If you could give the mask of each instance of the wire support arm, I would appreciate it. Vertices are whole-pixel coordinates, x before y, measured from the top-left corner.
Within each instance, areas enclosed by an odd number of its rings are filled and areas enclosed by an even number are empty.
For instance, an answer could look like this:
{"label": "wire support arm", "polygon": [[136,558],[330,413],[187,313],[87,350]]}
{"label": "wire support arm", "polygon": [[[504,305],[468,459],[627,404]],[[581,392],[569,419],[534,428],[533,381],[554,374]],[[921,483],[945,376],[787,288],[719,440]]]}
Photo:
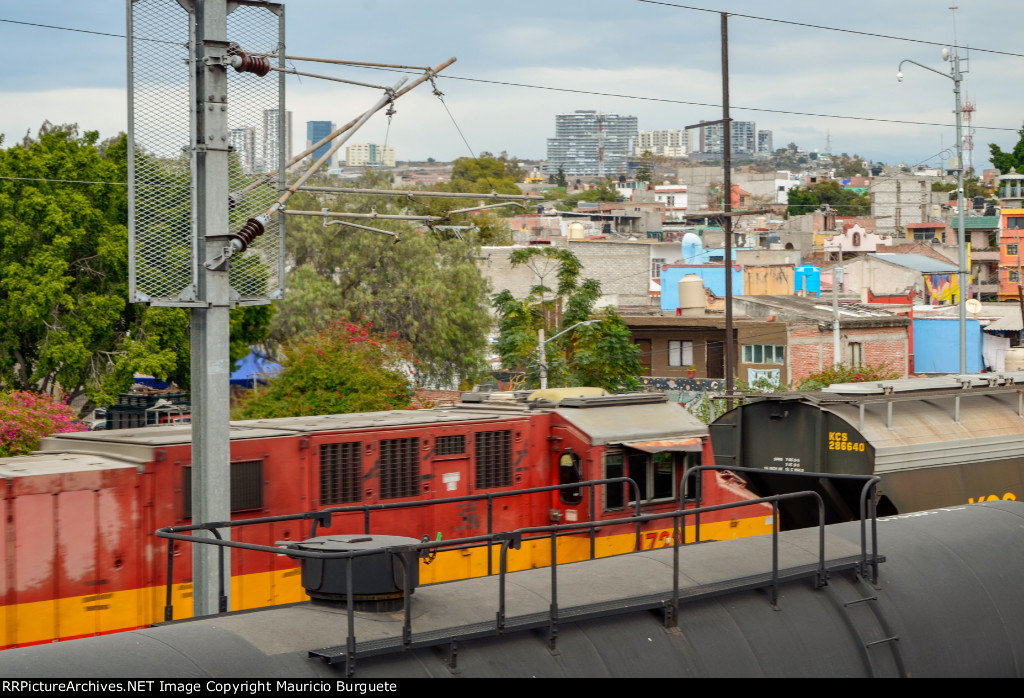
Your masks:
{"label": "wire support arm", "polygon": [[[360,119],[356,118],[345,124],[293,157],[284,166],[289,169],[317,150],[356,126]],[[403,96],[427,80],[429,75],[435,75],[456,62],[457,58],[451,57],[401,89],[396,90],[393,99],[397,99]],[[236,194],[236,198],[239,199],[256,188],[270,182],[278,174],[278,170],[273,170],[245,187]]]}
{"label": "wire support arm", "polygon": [[481,200],[482,199],[517,201],[527,201],[541,203],[547,201],[542,197],[531,195],[516,195],[500,194],[496,192],[485,193],[445,192],[409,190],[368,189],[356,188],[305,186],[299,188],[299,191],[330,193],[389,195],[412,198],[417,197],[456,198]]}

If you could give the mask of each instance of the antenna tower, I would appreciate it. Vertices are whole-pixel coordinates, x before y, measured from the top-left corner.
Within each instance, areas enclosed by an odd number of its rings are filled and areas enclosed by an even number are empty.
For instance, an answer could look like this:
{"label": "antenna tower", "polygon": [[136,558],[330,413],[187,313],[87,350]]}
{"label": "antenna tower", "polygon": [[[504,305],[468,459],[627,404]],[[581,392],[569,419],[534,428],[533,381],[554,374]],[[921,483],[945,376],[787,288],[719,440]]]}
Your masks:
{"label": "antenna tower", "polygon": [[965,128],[965,132],[963,136],[962,148],[964,152],[966,170],[973,170],[973,141],[974,129],[972,125],[972,116],[976,109],[975,103],[968,97],[961,109],[962,117]]}

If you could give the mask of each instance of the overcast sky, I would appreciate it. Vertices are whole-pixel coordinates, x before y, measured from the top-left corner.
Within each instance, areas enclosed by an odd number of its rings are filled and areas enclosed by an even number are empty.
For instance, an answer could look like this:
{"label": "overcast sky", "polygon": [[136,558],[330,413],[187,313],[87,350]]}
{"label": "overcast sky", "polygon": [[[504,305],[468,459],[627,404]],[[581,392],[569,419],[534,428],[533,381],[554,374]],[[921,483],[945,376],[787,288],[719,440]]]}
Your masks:
{"label": "overcast sky", "polygon": [[[977,107],[973,118],[976,168],[988,167],[989,142],[1012,149],[1024,116],[1021,0],[959,0],[959,10],[950,11],[951,0],[864,0],[854,3],[790,0],[785,2],[689,0],[707,12],[636,0],[521,0],[509,4],[476,0],[294,0],[286,3],[287,54],[414,65],[435,65],[454,55],[458,60],[444,75],[535,86],[520,87],[446,78],[438,82],[451,117],[427,85],[399,100],[388,138],[399,159],[450,159],[484,151],[542,159],[558,113],[584,108],[637,116],[640,130],[671,129],[721,117],[720,11],[953,45],[954,29],[961,45],[1016,55],[972,50],[963,91]],[[874,161],[938,164],[938,152],[955,145],[952,80],[912,65],[904,66],[904,82],[895,80],[899,61],[907,58],[948,74],[939,46],[735,16],[729,22],[732,117],[773,131],[776,149],[792,141],[807,150],[824,151],[830,136],[832,153],[857,153]],[[124,35],[125,1],[38,0],[0,3],[0,42],[7,58],[0,79],[0,129],[9,145],[46,120],[57,123],[75,122],[106,137],[126,128],[125,39],[14,23],[21,22]],[[294,147],[302,150],[307,120],[349,121],[377,100],[378,91],[307,78],[288,77],[287,101],[295,120]],[[400,76],[373,70],[296,62],[297,69],[382,84],[395,82]],[[387,121],[378,115],[351,142],[384,142]],[[875,119],[879,121],[774,113],[770,110]],[[571,89],[606,95],[570,93],[536,87]],[[927,122],[946,126],[900,124],[885,120]]]}

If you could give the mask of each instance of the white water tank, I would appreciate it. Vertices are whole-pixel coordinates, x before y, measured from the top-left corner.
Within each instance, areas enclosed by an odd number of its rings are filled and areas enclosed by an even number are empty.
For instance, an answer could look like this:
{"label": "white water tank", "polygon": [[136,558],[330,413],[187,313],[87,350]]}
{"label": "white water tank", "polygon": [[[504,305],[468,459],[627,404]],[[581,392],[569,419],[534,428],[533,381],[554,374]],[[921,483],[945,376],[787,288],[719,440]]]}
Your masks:
{"label": "white water tank", "polygon": [[1005,371],[1009,372],[1024,371],[1024,346],[1016,346],[1008,349],[1005,356]]}
{"label": "white water tank", "polygon": [[585,228],[583,224],[577,221],[572,223],[568,226],[568,238],[574,240],[581,240],[585,238]]}
{"label": "white water tank", "polygon": [[687,274],[678,282],[679,304],[679,315],[687,317],[703,316],[706,308],[706,298],[703,279],[695,274]]}

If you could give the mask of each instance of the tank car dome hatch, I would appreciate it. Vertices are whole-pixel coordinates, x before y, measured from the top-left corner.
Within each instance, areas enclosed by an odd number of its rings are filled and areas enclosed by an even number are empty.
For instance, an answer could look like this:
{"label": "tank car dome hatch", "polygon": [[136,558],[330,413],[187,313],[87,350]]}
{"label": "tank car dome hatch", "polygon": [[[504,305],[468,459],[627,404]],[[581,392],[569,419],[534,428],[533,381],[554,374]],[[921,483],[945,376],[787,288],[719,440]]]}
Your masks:
{"label": "tank car dome hatch", "polygon": [[[365,551],[379,551],[375,553],[348,557],[322,558],[300,557],[302,586],[311,599],[319,602],[346,603],[348,598],[347,569],[351,558],[353,600],[357,609],[368,611],[395,611],[403,606],[406,570],[401,554],[392,549],[417,544],[418,540],[409,537],[373,535],[360,536],[346,535],[327,535],[287,544],[289,549],[327,553],[357,553]],[[411,594],[418,584],[418,557],[413,553],[409,586]]]}
{"label": "tank car dome hatch", "polygon": [[[302,604],[181,621],[140,631],[0,651],[0,675],[6,677],[201,677],[356,679],[430,677],[650,677],[654,676],[861,677],[973,677],[1020,676],[1024,670],[1024,599],[1018,584],[1024,573],[1024,502],[995,502],[879,519],[877,556],[869,551],[868,567],[878,561],[878,579],[871,584],[860,563],[861,523],[831,525],[824,530],[826,584],[812,583],[817,561],[819,530],[784,532],[778,536],[778,596],[771,602],[771,536],[679,547],[678,576],[674,577],[674,549],[661,549],[559,566],[556,633],[551,570],[537,569],[505,575],[507,606],[496,615],[499,578],[489,577],[425,587],[411,600],[414,609],[408,621],[399,614],[353,614],[350,643],[344,614],[335,608]],[[665,610],[676,580],[680,591],[676,626],[667,632]],[[354,649],[353,665],[320,661]]]}

